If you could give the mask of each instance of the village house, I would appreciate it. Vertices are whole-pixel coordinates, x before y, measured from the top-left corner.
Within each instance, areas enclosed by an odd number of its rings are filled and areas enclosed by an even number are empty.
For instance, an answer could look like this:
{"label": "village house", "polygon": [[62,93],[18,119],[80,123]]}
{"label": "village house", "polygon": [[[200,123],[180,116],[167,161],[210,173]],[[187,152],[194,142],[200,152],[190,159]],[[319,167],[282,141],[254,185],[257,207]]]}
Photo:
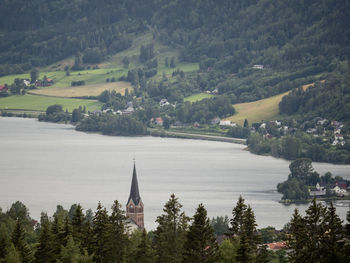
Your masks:
{"label": "village house", "polygon": [[156,125],[161,126],[163,125],[163,119],[161,117],[157,117],[155,118],[151,118],[150,122],[151,120],[151,124],[152,123]]}
{"label": "village house", "polygon": [[163,107],[169,105],[171,104],[166,100],[168,99],[162,99],[161,101],[160,99],[159,106],[161,107]]}
{"label": "village house", "polygon": [[7,92],[8,90],[8,88],[6,86],[2,85],[0,85],[0,92]]}
{"label": "village house", "polygon": [[264,65],[259,64],[253,65],[252,69],[253,68],[254,69],[264,69]]}
{"label": "village house", "polygon": [[287,247],[287,245],[285,241],[279,241],[281,242],[276,242],[264,244],[267,246],[267,250],[272,250],[274,251],[282,249]]}

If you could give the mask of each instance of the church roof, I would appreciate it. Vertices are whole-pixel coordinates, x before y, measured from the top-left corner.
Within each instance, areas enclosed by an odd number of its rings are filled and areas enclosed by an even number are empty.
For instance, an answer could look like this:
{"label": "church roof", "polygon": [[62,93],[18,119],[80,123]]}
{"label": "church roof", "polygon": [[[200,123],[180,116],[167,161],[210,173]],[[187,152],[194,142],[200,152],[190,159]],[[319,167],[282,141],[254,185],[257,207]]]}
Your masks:
{"label": "church roof", "polygon": [[134,162],[133,174],[131,186],[129,198],[127,203],[131,202],[130,201],[131,198],[136,206],[137,205],[138,205],[141,199],[139,192],[137,176],[136,171],[135,163]]}

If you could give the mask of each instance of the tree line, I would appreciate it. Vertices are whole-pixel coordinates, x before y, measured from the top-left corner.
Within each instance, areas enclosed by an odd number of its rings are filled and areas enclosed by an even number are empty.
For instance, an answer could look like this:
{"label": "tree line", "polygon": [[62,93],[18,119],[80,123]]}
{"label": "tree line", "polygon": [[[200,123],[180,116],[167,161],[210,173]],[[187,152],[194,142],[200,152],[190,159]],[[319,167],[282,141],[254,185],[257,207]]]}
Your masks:
{"label": "tree line", "polygon": [[30,218],[28,209],[20,202],[14,203],[8,211],[4,212],[0,209],[0,262],[155,262],[199,262],[241,263],[280,262],[325,262],[348,262],[349,258],[350,220],[350,211],[347,218],[348,223],[344,225],[335,212],[333,205],[326,207],[313,201],[307,210],[303,218],[296,209],[290,221],[284,229],[287,246],[287,250],[276,253],[269,251],[263,243],[261,232],[257,231],[254,212],[250,206],[245,204],[244,199],[240,196],[232,212],[228,230],[225,234],[225,240],[219,244],[204,206],[199,204],[193,217],[186,216],[177,197],[173,193],[164,206],[163,213],[156,218],[157,228],[147,233],[145,229],[130,231],[125,213],[116,199],[113,204],[110,212],[99,202],[94,214],[90,209],[85,212],[79,203],[72,205],[69,212],[59,205],[52,217],[43,212],[39,223]]}

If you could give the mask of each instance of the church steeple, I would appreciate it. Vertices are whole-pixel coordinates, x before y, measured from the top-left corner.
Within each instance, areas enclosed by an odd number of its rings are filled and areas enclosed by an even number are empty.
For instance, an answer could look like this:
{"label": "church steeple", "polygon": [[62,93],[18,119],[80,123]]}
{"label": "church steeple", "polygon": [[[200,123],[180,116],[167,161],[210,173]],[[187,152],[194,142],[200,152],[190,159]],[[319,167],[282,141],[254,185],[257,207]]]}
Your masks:
{"label": "church steeple", "polygon": [[132,180],[130,191],[130,193],[127,204],[126,205],[126,214],[140,229],[144,228],[144,206],[139,193],[138,181],[137,178],[135,161],[134,159],[134,164]]}
{"label": "church steeple", "polygon": [[133,175],[132,180],[128,202],[128,204],[131,198],[136,206],[140,201],[141,199],[139,192],[137,176],[136,172],[136,168],[135,161],[134,162]]}

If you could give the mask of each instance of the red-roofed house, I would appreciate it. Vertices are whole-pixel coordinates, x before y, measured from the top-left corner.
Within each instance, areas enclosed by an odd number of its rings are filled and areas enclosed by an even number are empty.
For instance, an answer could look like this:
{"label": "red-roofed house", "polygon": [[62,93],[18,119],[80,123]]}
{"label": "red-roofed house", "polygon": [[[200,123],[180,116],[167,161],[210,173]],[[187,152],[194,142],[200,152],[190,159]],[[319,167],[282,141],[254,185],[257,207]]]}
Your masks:
{"label": "red-roofed house", "polygon": [[265,244],[267,245],[267,249],[270,250],[278,250],[284,248],[288,247],[287,246],[286,242],[284,241],[280,241],[282,242],[276,242]]}
{"label": "red-roofed house", "polygon": [[9,90],[8,89],[6,86],[2,85],[0,85],[0,92],[4,92],[5,90],[5,92]]}

